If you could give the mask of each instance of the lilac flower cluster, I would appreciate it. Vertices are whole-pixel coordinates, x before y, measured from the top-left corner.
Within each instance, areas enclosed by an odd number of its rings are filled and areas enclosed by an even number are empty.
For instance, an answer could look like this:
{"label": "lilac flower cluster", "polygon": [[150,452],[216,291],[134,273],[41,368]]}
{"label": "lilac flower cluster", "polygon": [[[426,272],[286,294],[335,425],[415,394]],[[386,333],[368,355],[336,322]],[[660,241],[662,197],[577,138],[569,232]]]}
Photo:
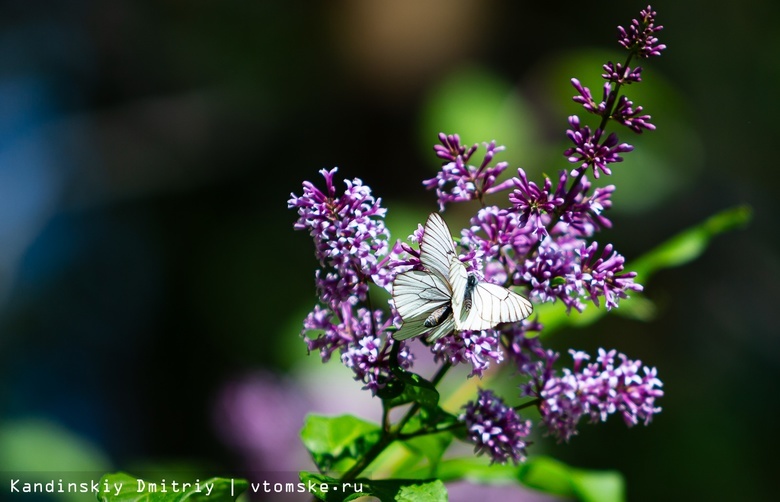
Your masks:
{"label": "lilac flower cluster", "polygon": [[620,45],[640,57],[645,58],[652,56],[659,56],[662,50],[666,49],[666,45],[659,43],[656,34],[664,28],[661,26],[655,26],[655,18],[657,14],[649,4],[644,10],[640,11],[641,20],[633,19],[627,30],[620,26],[618,28]]}
{"label": "lilac flower cluster", "polygon": [[581,419],[588,417],[592,423],[605,420],[612,414],[619,413],[629,427],[640,423],[649,424],[655,414],[662,410],[655,405],[655,400],[663,396],[662,383],[657,377],[657,370],[646,366],[612,350],[599,349],[595,363],[585,363],[591,358],[585,352],[570,350],[574,363],[572,369],[565,369],[559,374],[553,369],[553,365],[559,357],[559,353],[543,350],[537,339],[529,339],[526,345],[529,356],[518,364],[520,371],[531,378],[521,389],[521,394],[538,400],[537,406],[549,434],[561,441],[567,441],[577,433],[577,426]]}
{"label": "lilac flower cluster", "polygon": [[437,362],[446,361],[453,365],[467,363],[471,364],[472,370],[469,376],[477,376],[481,378],[484,372],[493,364],[500,364],[503,360],[504,356],[500,346],[499,338],[495,330],[484,330],[480,331],[463,331],[457,336],[444,337],[436,341],[431,350],[434,354]]}
{"label": "lilac flower cluster", "polygon": [[502,189],[494,186],[498,177],[509,165],[505,162],[501,162],[493,166],[490,165],[496,153],[504,150],[504,146],[496,146],[495,142],[485,144],[486,152],[479,167],[467,164],[479,146],[473,145],[468,149],[460,143],[458,134],[446,135],[440,132],[439,137],[441,144],[434,147],[435,154],[446,161],[435,178],[423,181],[424,186],[429,189],[435,188],[439,199],[440,210],[444,210],[445,204],[449,202],[463,202],[471,200],[481,200],[486,195]]}
{"label": "lilac flower cluster", "polygon": [[[395,326],[394,317],[386,318],[382,310],[372,310],[359,306],[367,301],[369,281],[384,285],[391,283],[396,272],[388,264],[391,258],[388,254],[388,233],[383,221],[386,211],[381,205],[381,199],[375,199],[359,178],[346,182],[346,190],[339,196],[333,181],[337,169],[319,171],[325,179],[326,187],[324,192],[308,181],[303,183],[303,196],[292,194],[287,207],[297,208],[299,217],[294,226],[298,230],[307,230],[314,240],[316,256],[322,268],[316,271],[315,280],[320,302],[305,319],[302,334],[310,351],[319,351],[323,361],[328,361],[335,350],[340,352],[342,363],[353,370],[356,379],[363,382],[374,393],[384,385],[390,373],[390,353],[393,341],[388,335]],[[396,363],[405,368],[411,367],[413,355],[402,346]],[[311,338],[309,333],[316,333],[317,337]]]}
{"label": "lilac flower cluster", "polygon": [[502,399],[489,390],[479,389],[477,401],[471,402],[464,406],[465,412],[459,417],[465,424],[471,440],[475,445],[475,454],[480,455],[486,453],[491,457],[491,464],[495,462],[504,464],[509,460],[516,464],[525,461],[526,455],[526,443],[525,439],[530,433],[532,422],[528,420],[522,420],[515,410],[504,403]]}
{"label": "lilac flower cluster", "polygon": [[[579,116],[569,116],[567,135],[572,144],[563,154],[576,168],[559,172],[556,180],[546,177],[540,185],[529,179],[523,168],[505,182],[497,180],[508,166],[506,162],[494,163],[495,155],[505,149],[494,142],[484,144],[485,152],[479,165],[471,164],[480,147],[463,145],[458,135],[441,133],[434,151],[444,162],[437,176],[422,183],[430,190],[435,189],[441,210],[451,203],[478,201],[481,207],[460,234],[458,255],[470,271],[489,283],[522,288],[535,303],[561,302],[567,310],[583,311],[588,302],[613,310],[632,292],[642,291],[634,272],[624,271],[625,260],[610,243],[599,247],[594,234],[613,225],[604,213],[611,208],[614,185],[595,187],[587,177],[592,170],[593,178],[612,175],[612,166],[634,148],[604,130],[610,120],[637,133],[656,128],[641,108],[619,93],[621,86],[641,82],[642,67],[629,67],[632,56],[649,57],[666,48],[656,40],[655,12],[649,7],[626,29],[620,28],[620,43],[631,52],[625,64],[608,63],[603,66],[606,82],[600,102],[574,78],[575,101],[602,120],[595,129],[582,125]],[[337,351],[341,361],[374,394],[392,377],[391,364],[409,369],[414,359],[408,345],[389,336],[402,322],[392,306],[389,315],[372,307],[368,297],[369,282],[388,289],[397,274],[422,267],[419,249],[401,241],[389,247],[389,235],[383,221],[386,211],[359,179],[347,181],[343,194],[337,194],[333,171],[321,170],[326,186],[324,191],[305,181],[301,197],[292,194],[287,206],[299,210],[295,229],[308,231],[315,243],[315,253],[321,265],[315,276],[320,302],[305,319],[303,333],[309,351],[318,351],[325,362]],[[611,414],[620,413],[627,424],[648,423],[659,410],[654,401],[663,395],[655,368],[648,368],[622,354],[600,350],[595,362],[588,363],[589,355],[575,351],[572,369],[555,370],[560,354],[542,348],[538,338],[526,336],[544,329],[536,318],[495,329],[459,332],[438,339],[429,347],[438,363],[471,365],[471,376],[482,376],[489,367],[509,358],[527,379],[520,396],[533,398],[549,434],[564,442],[574,435],[582,418],[603,422]],[[493,462],[522,461],[531,424],[487,389],[466,407],[461,417],[479,454],[488,454]],[[485,195],[508,192],[507,207],[485,205]],[[424,229],[420,224],[409,240],[420,244]]]}
{"label": "lilac flower cluster", "polygon": [[[611,120],[637,133],[655,129],[647,115],[619,92],[622,85],[641,82],[642,67],[630,67],[630,56],[625,64],[608,63],[603,66],[605,83],[601,101],[596,101],[588,88],[575,79],[571,81],[578,93],[573,99],[587,111],[602,118],[596,130],[581,124],[579,116],[570,116],[567,136],[573,144],[563,153],[576,169],[560,172],[556,183],[546,176],[541,185],[529,180],[524,170],[518,169],[517,176],[500,183],[479,169],[463,169],[479,147],[463,148],[457,136],[440,134],[441,145],[434,150],[447,161],[437,177],[424,183],[429,189],[436,187],[440,205],[477,199],[484,204],[461,235],[460,245],[482,271],[485,281],[526,288],[537,302],[562,302],[568,310],[583,311],[586,301],[612,309],[630,292],[643,290],[634,280],[636,273],[624,271],[625,259],[609,244],[602,247],[590,239],[599,231],[612,225],[603,213],[611,207],[614,185],[594,188],[586,175],[591,171],[595,179],[613,174],[610,165],[623,161],[621,154],[632,152],[633,146],[619,141],[616,133],[606,134],[605,127]],[[553,368],[560,355],[542,348],[538,338],[526,338],[526,334],[544,328],[535,320],[526,320],[498,332],[499,349],[494,349],[489,330],[479,334],[481,354],[499,354],[503,348],[528,380],[521,395],[535,398],[548,432],[560,440],[569,440],[583,416],[600,421],[619,411],[629,425],[648,422],[659,410],[654,401],[663,394],[655,369],[644,367],[620,353],[615,365],[615,352],[600,351],[596,363],[584,364],[588,356],[577,351],[573,369],[564,369],[562,376]],[[477,401],[468,405],[464,419],[479,452],[489,452],[495,462],[507,460],[506,445],[512,442],[519,419],[491,394],[481,394]],[[627,31],[621,28],[620,44],[642,57],[659,54],[665,47],[655,39],[654,13],[649,6]],[[434,347],[452,363],[470,360],[477,376],[483,371],[467,348],[476,346],[475,334],[465,333],[454,341],[442,340]],[[477,187],[488,185],[492,194],[509,189],[509,209],[485,205]],[[451,192],[441,190],[445,182],[455,187]],[[500,148],[490,143],[489,158]],[[490,360],[501,361],[501,356],[492,355]]]}
{"label": "lilac flower cluster", "polygon": [[374,198],[369,187],[365,186],[360,179],[345,181],[347,188],[341,196],[337,196],[333,180],[337,167],[329,171],[324,169],[320,171],[326,182],[326,191],[322,191],[308,181],[303,183],[303,195],[299,197],[292,193],[287,208],[297,208],[299,217],[293,227],[297,230],[307,230],[315,243],[315,255],[325,271],[318,271],[317,287],[324,302],[334,306],[346,300],[365,299],[368,287],[366,277],[378,273],[381,265],[377,257],[387,254],[387,241],[389,234],[382,219],[387,212],[381,205],[381,201]]}

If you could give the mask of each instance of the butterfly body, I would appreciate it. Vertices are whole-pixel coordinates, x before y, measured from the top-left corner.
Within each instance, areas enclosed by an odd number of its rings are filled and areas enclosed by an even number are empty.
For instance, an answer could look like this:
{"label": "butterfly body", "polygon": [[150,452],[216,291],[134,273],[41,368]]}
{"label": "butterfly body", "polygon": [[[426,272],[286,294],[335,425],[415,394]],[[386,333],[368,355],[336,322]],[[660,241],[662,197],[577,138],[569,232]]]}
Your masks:
{"label": "butterfly body", "polygon": [[532,312],[532,305],[527,299],[499,285],[479,281],[474,273],[469,273],[457,255],[449,229],[438,213],[432,213],[427,220],[420,246],[420,260],[425,270],[413,270],[399,274],[393,284],[393,300],[397,310],[403,321],[403,327],[393,335],[395,339],[402,340],[429,332],[428,339],[435,340],[453,331],[490,329],[503,322],[515,322],[526,318]]}

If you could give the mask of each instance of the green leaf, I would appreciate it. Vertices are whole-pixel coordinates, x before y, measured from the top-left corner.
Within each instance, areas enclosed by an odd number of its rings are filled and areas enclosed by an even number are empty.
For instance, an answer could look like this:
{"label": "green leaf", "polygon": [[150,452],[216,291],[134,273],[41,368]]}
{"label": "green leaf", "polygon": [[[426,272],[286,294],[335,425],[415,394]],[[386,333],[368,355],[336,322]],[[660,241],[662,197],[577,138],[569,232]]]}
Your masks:
{"label": "green leaf", "polygon": [[517,479],[526,486],[551,494],[563,496],[574,496],[575,494],[571,478],[571,468],[565,464],[554,459],[546,457],[536,457],[530,459],[520,466],[517,473]]}
{"label": "green leaf", "polygon": [[483,456],[470,456],[465,457],[446,459],[440,463],[436,474],[438,478],[445,482],[461,480],[468,480],[475,483],[517,482],[517,475],[518,467],[511,464],[495,464],[491,465],[488,458]]}
{"label": "green leaf", "polygon": [[106,493],[98,493],[97,500],[104,502],[164,502],[233,501],[249,486],[246,480],[214,477],[206,480],[166,480],[163,486],[163,480],[140,479],[123,472],[118,472],[104,475],[101,479],[99,485],[101,490],[108,489]]}
{"label": "green leaf", "polygon": [[621,502],[625,500],[625,484],[622,475],[616,471],[588,471],[576,469],[572,471],[571,478],[573,486],[578,498],[585,502]]}
{"label": "green leaf", "polygon": [[529,460],[518,468],[518,480],[526,486],[551,494],[575,498],[584,502],[621,502],[625,500],[625,485],[621,474],[616,471],[599,471],[585,470],[574,468],[552,458],[539,456]]}
{"label": "green leaf", "polygon": [[344,415],[336,417],[328,417],[317,415],[308,415],[301,433],[301,439],[319,468],[324,471],[332,469],[336,463],[344,459],[358,459],[367,452],[379,439],[381,435],[381,428],[376,424],[362,420],[350,415]]}
{"label": "green leaf", "polygon": [[387,480],[380,480],[358,479],[352,482],[345,483],[335,478],[313,473],[301,472],[300,477],[301,481],[314,489],[313,495],[320,500],[328,502],[346,502],[367,496],[373,496],[384,502],[414,502],[418,501],[447,502],[446,486],[438,479],[418,480],[399,479]]}
{"label": "green leaf", "polygon": [[5,421],[0,426],[0,471],[65,471],[104,472],[111,469],[111,464],[107,456],[95,445],[58,424],[38,419]]}
{"label": "green leaf", "polygon": [[419,403],[422,407],[432,408],[437,406],[439,399],[439,394],[434,385],[429,381],[417,374],[403,370],[399,367],[393,367],[392,371],[400,383],[403,387],[399,393],[396,389],[392,394],[378,394],[383,400],[386,410],[412,402]]}
{"label": "green leaf", "polygon": [[637,272],[637,282],[645,281],[655,272],[661,269],[675,267],[685,264],[699,257],[705,250],[712,238],[724,232],[744,227],[752,218],[752,209],[748,206],[739,206],[722,211],[712,216],[703,222],[682,232],[663,243],[633,262],[626,266],[626,270],[633,270]]}
{"label": "green leaf", "polygon": [[451,433],[446,432],[444,433],[430,434],[418,436],[404,441],[402,444],[419,458],[423,457],[428,460],[429,468],[430,472],[434,472],[438,464],[446,450],[452,442],[453,437]]}
{"label": "green leaf", "polygon": [[467,480],[473,483],[490,484],[513,482],[556,496],[572,498],[586,502],[620,502],[625,500],[625,485],[620,473],[613,471],[605,471],[585,470],[572,467],[552,458],[541,456],[534,456],[518,466],[510,464],[490,464],[486,457],[467,457],[444,460],[440,463],[436,474],[439,479],[446,482],[460,480]]}
{"label": "green leaf", "polygon": [[[752,210],[747,206],[737,206],[716,214],[699,224],[681,232],[632,262],[626,264],[625,270],[637,272],[636,282],[644,283],[655,273],[662,269],[680,266],[697,258],[705,251],[711,240],[719,234],[745,226],[752,218]],[[607,313],[606,308],[590,306],[581,314],[575,312],[568,316],[560,304],[547,303],[534,306],[534,315],[538,316],[545,328],[541,335],[546,337],[564,326],[585,326],[593,323]],[[654,305],[641,294],[632,293],[630,298],[621,300],[619,308],[612,310],[615,314],[643,320],[651,319],[654,313]]]}
{"label": "green leaf", "polygon": [[449,429],[454,425],[459,423],[456,416],[437,406],[432,408],[421,408],[419,413],[408,420],[401,431],[402,434],[412,434],[424,428],[433,431]]}

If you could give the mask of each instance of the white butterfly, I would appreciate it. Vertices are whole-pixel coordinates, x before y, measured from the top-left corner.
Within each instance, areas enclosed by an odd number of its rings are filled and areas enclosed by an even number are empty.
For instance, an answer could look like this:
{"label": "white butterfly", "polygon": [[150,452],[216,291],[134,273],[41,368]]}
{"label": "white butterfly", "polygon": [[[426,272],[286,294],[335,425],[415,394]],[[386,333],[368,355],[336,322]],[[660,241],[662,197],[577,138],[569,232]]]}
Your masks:
{"label": "white butterfly", "polygon": [[494,328],[498,323],[519,321],[531,315],[532,305],[527,299],[501,286],[479,281],[474,274],[470,274],[457,255],[449,229],[438,213],[432,213],[427,220],[420,246],[420,259],[425,271],[412,270],[398,275],[393,284],[393,300],[396,308],[403,321],[402,328],[393,335],[395,339],[401,340],[417,336],[429,331],[428,340],[432,341],[446,335],[453,330],[480,330]]}

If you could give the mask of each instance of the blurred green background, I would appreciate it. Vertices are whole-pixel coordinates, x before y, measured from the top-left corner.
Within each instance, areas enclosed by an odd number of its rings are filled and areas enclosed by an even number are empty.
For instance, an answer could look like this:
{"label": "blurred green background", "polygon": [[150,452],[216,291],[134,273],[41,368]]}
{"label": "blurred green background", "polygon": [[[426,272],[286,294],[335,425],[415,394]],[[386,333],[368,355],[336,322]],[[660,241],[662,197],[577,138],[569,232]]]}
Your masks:
{"label": "blurred green background", "polygon": [[[272,384],[278,395],[256,403],[268,416],[254,426],[269,428],[299,392],[301,410],[377,412],[335,360],[326,371],[298,338],[301,320],[314,303],[312,242],[291,227],[295,217],[285,202],[308,179],[322,186],[317,170],[339,166],[340,178],[361,177],[384,202],[393,239],[406,237],[435,207],[435,196],[421,187],[439,166],[431,151],[438,132],[459,133],[466,144],[494,140],[508,147],[502,158],[536,178],[564,169],[566,116],[578,112],[569,79],[576,76],[599,95],[601,63],[625,59],[615,41],[616,25],[626,25],[646,5],[638,2],[533,2],[436,0],[300,2],[76,0],[72,2],[4,1],[0,9],[0,470],[200,469],[215,475],[241,471],[246,465],[223,409],[232,384],[250,375]],[[611,316],[591,328],[562,331],[550,342],[555,349],[612,347],[657,367],[665,386],[664,410],[650,427],[627,429],[616,416],[607,424],[585,427],[567,446],[541,440],[533,448],[579,467],[620,470],[626,476],[628,500],[764,500],[776,492],[779,348],[773,302],[779,277],[776,136],[780,3],[750,0],[722,5],[700,2],[654,2],[667,51],[644,65],[644,83],[627,88],[628,96],[650,113],[659,130],[638,137],[621,130],[621,139],[637,146],[608,182],[617,184],[612,231],[597,236],[631,258],[725,207],[748,202],[756,213],[751,227],[718,238],[702,258],[682,268],[662,272],[644,286],[659,310],[653,322],[641,323]],[[456,228],[474,208],[452,208],[448,220]],[[347,395],[315,406],[312,394]]]}

